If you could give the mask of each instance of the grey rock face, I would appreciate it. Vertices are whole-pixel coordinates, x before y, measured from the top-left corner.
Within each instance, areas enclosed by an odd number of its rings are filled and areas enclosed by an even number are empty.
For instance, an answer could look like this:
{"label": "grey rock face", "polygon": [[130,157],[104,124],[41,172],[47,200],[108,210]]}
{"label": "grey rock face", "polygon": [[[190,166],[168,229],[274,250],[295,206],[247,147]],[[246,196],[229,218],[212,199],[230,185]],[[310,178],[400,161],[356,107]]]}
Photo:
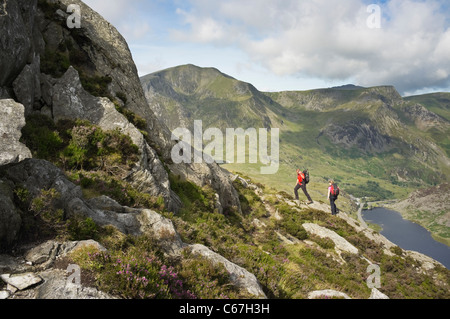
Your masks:
{"label": "grey rock face", "polygon": [[8,183],[5,182],[0,179],[0,246],[5,245],[7,246],[13,243],[16,239],[21,227],[22,220],[20,216],[20,211],[15,207],[13,191]]}
{"label": "grey rock face", "polygon": [[74,68],[70,67],[62,78],[58,79],[55,84],[52,91],[54,92],[52,97],[53,113],[55,121],[63,119],[85,119],[100,126],[105,130],[109,130],[120,129],[123,134],[129,135],[135,145],[136,144],[141,152],[141,157],[139,165],[130,173],[128,180],[140,191],[148,193],[156,197],[161,196],[163,197],[168,208],[175,211],[179,210],[178,202],[171,200],[174,196],[171,191],[168,175],[156,152],[148,145],[141,132],[122,115],[116,109],[114,104],[108,98],[98,98],[91,95],[83,89],[78,73]]}
{"label": "grey rock face", "polygon": [[0,38],[0,71],[0,87],[7,86],[20,74],[27,63],[32,49],[32,29],[34,22],[32,19],[32,14],[36,7],[37,0],[28,1],[24,5],[18,1],[5,1],[1,3],[2,6],[0,20],[0,30],[2,30]]}
{"label": "grey rock face", "polygon": [[47,161],[34,159],[28,159],[20,163],[1,167],[0,168],[0,176],[14,185],[23,187],[29,191],[31,197],[37,197],[43,189],[47,190],[53,188],[61,195],[55,203],[57,209],[66,207],[71,198],[82,197],[81,188],[70,182],[62,171]]}
{"label": "grey rock face", "polygon": [[24,144],[20,143],[21,130],[25,124],[24,111],[24,106],[10,99],[6,100],[0,100],[0,166],[11,163],[15,163],[31,157],[31,152]]}
{"label": "grey rock face", "polygon": [[13,89],[18,101],[25,106],[25,114],[28,115],[33,112],[34,105],[41,97],[40,70],[40,55],[35,55],[31,64],[27,64],[17,78],[13,81]]}
{"label": "grey rock face", "polygon": [[[140,190],[155,196],[162,196],[169,210],[177,211],[181,205],[181,201],[170,189],[167,173],[163,168],[161,160],[169,166],[171,162],[171,150],[174,143],[171,139],[171,132],[155,115],[148,106],[131,53],[125,40],[115,28],[80,0],[63,0],[51,3],[60,7],[49,19],[49,15],[37,10],[37,1],[7,1],[0,27],[3,31],[0,43],[0,68],[3,72],[0,76],[0,96],[5,97],[14,96],[25,105],[25,111],[27,115],[39,110],[57,120],[63,118],[79,118],[88,119],[98,124],[125,128],[142,151],[141,166],[130,174],[129,181]],[[115,97],[119,92],[126,96],[126,108],[143,117],[147,123],[146,132],[148,136],[145,143],[141,134],[125,119],[119,117],[112,104],[105,99],[94,98],[83,89],[75,70],[70,67],[62,79],[53,79],[50,75],[40,73],[44,51],[54,52],[69,42],[78,50],[84,52],[86,61],[83,67],[99,76],[108,77],[112,80],[108,87],[109,95]],[[234,207],[240,209],[238,197],[224,171],[217,165],[177,165],[169,167],[185,179],[189,179],[202,187],[210,182],[218,195],[221,206],[225,209]],[[80,5],[82,17],[82,29],[69,29],[64,25],[68,15],[65,10],[69,4]]]}
{"label": "grey rock face", "polygon": [[361,123],[357,121],[349,121],[345,126],[331,125],[326,128],[324,132],[330,139],[335,144],[341,145],[347,149],[354,147],[357,147],[358,149],[368,153],[380,153],[389,150],[391,146],[391,138],[388,136],[381,133],[379,129],[370,124],[365,123]]}

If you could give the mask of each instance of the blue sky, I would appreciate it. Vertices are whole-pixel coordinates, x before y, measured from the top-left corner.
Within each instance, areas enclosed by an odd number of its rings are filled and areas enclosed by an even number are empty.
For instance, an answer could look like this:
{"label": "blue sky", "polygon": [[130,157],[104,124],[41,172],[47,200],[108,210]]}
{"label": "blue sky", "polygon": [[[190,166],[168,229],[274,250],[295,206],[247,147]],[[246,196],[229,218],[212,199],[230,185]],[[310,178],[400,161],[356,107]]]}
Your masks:
{"label": "blue sky", "polygon": [[[363,86],[394,85],[402,95],[409,95],[440,91],[450,92],[450,10],[448,1],[441,0],[231,0],[83,0],[115,26],[125,37],[132,52],[140,76],[174,66],[191,63],[203,67],[214,67],[229,75],[252,84],[263,91],[304,90],[342,85],[350,83]],[[372,3],[379,11],[373,11]]]}

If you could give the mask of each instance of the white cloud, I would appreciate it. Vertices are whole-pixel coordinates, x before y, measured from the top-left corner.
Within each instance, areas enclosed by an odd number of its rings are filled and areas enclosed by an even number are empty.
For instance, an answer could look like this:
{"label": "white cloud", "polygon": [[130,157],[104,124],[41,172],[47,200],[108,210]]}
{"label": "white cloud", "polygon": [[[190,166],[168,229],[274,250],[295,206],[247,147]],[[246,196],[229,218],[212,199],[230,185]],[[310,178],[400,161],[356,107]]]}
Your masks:
{"label": "white cloud", "polygon": [[143,0],[132,0],[133,4],[130,3],[130,0],[116,0],[112,1],[96,0],[83,0],[87,5],[100,14],[108,21],[115,26],[128,41],[138,40],[146,37],[151,30],[151,26],[139,10],[141,3],[146,2]]}
{"label": "white cloud", "polygon": [[409,92],[427,87],[446,88],[450,87],[450,31],[447,18],[450,14],[444,11],[437,0],[422,1],[414,0],[392,0],[380,5],[383,16],[380,29],[372,29],[368,27],[367,1],[357,0],[336,1],[338,0],[286,0],[282,1],[262,0],[233,0],[225,1],[191,0],[191,8],[178,12],[190,28],[176,31],[172,34],[177,41],[186,41],[227,46],[238,46],[247,53],[250,58],[279,76],[308,76],[325,79],[332,81],[352,79],[358,84],[367,86],[393,84],[402,92]]}

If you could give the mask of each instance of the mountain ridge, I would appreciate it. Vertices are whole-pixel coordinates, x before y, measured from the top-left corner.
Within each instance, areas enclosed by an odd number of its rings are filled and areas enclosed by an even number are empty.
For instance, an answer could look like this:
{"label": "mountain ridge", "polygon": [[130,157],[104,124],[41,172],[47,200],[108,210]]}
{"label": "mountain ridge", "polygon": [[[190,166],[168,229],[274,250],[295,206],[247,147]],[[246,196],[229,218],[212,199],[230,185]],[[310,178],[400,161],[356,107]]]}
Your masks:
{"label": "mountain ridge", "polygon": [[[211,82],[203,84],[209,88],[207,96],[193,92],[188,99],[179,99],[175,96],[165,95],[164,89],[153,95],[151,77],[161,77],[165,88],[173,87],[172,76],[166,76],[182,67],[187,74],[192,65],[187,65],[153,73],[141,79],[150,108],[169,119],[173,117],[174,121],[168,120],[166,124],[172,129],[181,126],[191,128],[194,119],[203,120],[205,126],[222,127],[266,127],[270,124],[281,129],[283,133],[292,135],[285,123],[299,121],[305,127],[307,120],[317,123],[316,129],[307,128],[302,134],[314,134],[308,138],[301,138],[303,147],[320,147],[320,140],[326,137],[329,149],[340,154],[342,149],[351,156],[352,152],[359,156],[372,153],[379,154],[398,153],[400,157],[410,158],[427,171],[434,171],[431,178],[421,174],[421,170],[415,168],[413,174],[407,173],[412,177],[418,175],[429,184],[442,182],[449,176],[450,172],[448,168],[449,160],[445,153],[448,149],[444,133],[449,132],[450,120],[434,113],[418,103],[403,99],[393,86],[380,86],[368,88],[355,87],[348,90],[334,88],[303,91],[259,92],[252,85],[230,77],[234,83],[229,82],[219,93],[211,88]],[[253,88],[250,95],[246,95],[244,100],[235,102],[241,91],[236,91],[236,84]],[[407,179],[406,172],[400,173],[403,164],[398,163],[394,170],[386,173],[394,178],[401,173],[403,180]],[[439,128],[441,134],[428,134],[427,128]],[[241,112],[224,112],[223,109],[237,109]],[[170,109],[164,107],[165,103],[177,106]],[[432,162],[436,169],[431,168],[426,162]],[[422,135],[417,133],[417,128],[427,134]],[[224,76],[216,68],[216,76]],[[195,73],[205,69],[195,67]],[[259,115],[253,112],[256,104]],[[333,144],[341,144],[337,149]],[[190,86],[189,78],[186,85]],[[247,105],[249,100],[253,105]],[[183,85],[178,81],[177,86]]]}
{"label": "mountain ridge", "polygon": [[[232,171],[248,171],[252,178],[290,193],[289,178],[294,179],[293,173],[298,165],[309,168],[314,180],[312,192],[318,196],[322,193],[314,184],[325,184],[329,177],[337,179],[346,190],[357,197],[374,196],[368,185],[373,182],[381,186],[375,190],[381,196],[377,199],[390,198],[405,198],[416,189],[431,186],[445,182],[450,176],[449,144],[447,135],[450,131],[450,119],[435,113],[429,108],[441,111],[445,115],[445,94],[434,94],[415,97],[403,98],[393,86],[387,85],[366,88],[350,85],[342,87],[317,89],[304,91],[264,92],[254,91],[249,98],[259,102],[259,107],[269,113],[272,127],[279,127],[281,132],[281,145],[288,145],[282,149],[280,162],[282,166],[278,175],[281,182],[277,184],[277,177],[265,179],[259,175],[252,165],[224,165]],[[186,108],[185,101],[177,99],[173,96],[164,96],[164,89],[153,95],[147,94],[152,86],[151,77],[162,77],[165,87],[171,87],[171,76],[166,76],[182,67],[187,74],[190,68],[194,68],[197,74],[203,70],[210,70],[191,65],[186,65],[163,70],[141,78],[142,85],[146,93],[150,108],[155,109],[155,105],[165,113],[165,118],[172,117],[171,110],[163,109],[166,102],[176,104],[177,119],[174,123],[166,122],[171,129],[179,126],[191,128],[193,120],[202,120],[205,127],[240,127],[247,128],[256,123],[260,127],[264,127],[264,122],[258,117],[249,118],[239,117],[226,122],[226,116],[216,116],[215,112],[219,113],[228,106],[228,98],[222,96],[215,102],[214,107],[204,105],[210,101],[201,95],[191,94],[188,103],[193,106],[190,110],[197,108],[204,111],[193,112],[186,117],[184,112]],[[251,109],[244,101],[236,106],[248,115]],[[228,95],[236,94],[233,85],[228,85]],[[213,69],[216,76],[224,76],[218,69]],[[418,101],[425,101],[422,106]],[[208,83],[204,82],[204,86],[208,87]],[[183,84],[177,81],[178,86]],[[259,98],[262,94],[265,98]]]}

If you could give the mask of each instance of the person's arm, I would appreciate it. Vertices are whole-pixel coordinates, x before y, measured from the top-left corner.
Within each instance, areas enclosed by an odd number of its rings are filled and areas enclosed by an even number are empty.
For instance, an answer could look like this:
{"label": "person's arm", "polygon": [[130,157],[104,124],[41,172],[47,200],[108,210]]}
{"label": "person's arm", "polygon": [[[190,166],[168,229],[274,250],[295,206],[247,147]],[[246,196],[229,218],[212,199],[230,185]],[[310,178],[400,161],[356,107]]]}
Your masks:
{"label": "person's arm", "polygon": [[330,197],[331,187],[328,187],[328,193],[327,198],[329,201]]}

